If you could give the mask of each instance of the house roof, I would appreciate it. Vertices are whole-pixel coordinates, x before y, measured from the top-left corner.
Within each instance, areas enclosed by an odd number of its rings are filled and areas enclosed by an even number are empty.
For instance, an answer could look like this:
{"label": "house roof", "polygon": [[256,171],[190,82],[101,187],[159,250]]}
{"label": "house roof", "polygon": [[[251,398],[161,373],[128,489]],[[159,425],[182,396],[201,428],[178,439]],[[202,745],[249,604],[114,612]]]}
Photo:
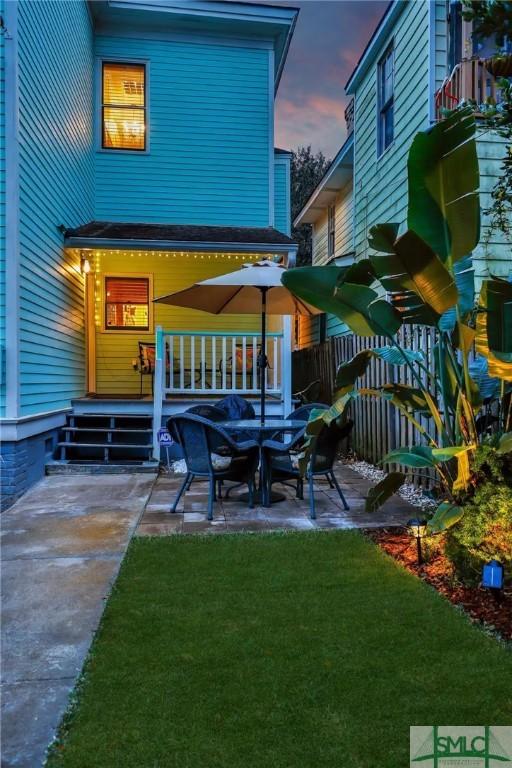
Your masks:
{"label": "house roof", "polygon": [[214,35],[249,40],[274,41],[274,83],[277,90],[300,9],[294,7],[227,0],[89,0],[89,6],[97,33],[133,36],[134,32],[163,39],[170,34],[193,34],[205,39]]}
{"label": "house roof", "polygon": [[377,57],[385,39],[389,34],[396,19],[406,5],[406,0],[390,0],[382,17],[373,34],[362,53],[345,86],[345,91],[347,95],[353,94],[370,65],[374,62]]}
{"label": "house roof", "polygon": [[290,150],[287,150],[275,147],[274,149],[274,153],[278,155],[285,155],[290,156],[294,153]]}
{"label": "house roof", "polygon": [[270,252],[296,251],[297,244],[288,236],[271,227],[260,228],[246,227],[232,227],[203,225],[106,222],[93,221],[76,228],[66,230],[64,234],[65,246],[87,248],[97,247],[123,249],[180,250],[208,250]]}
{"label": "house roof", "polygon": [[305,205],[294,221],[294,226],[314,223],[317,219],[333,201],[338,193],[352,179],[353,171],[353,150],[354,138],[352,133],[340,149],[322,179],[313,192]]}

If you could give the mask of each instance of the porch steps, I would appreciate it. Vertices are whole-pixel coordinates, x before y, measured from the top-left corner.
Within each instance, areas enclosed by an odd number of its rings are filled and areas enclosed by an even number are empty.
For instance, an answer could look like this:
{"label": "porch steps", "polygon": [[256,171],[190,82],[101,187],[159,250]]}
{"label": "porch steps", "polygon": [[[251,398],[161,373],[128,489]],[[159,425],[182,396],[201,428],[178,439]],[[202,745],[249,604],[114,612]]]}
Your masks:
{"label": "porch steps", "polygon": [[91,413],[83,414],[72,411],[67,418],[66,425],[62,428],[60,437],[53,460],[46,465],[47,474],[63,473],[149,471],[155,471],[159,464],[152,459],[152,416],[145,414],[107,413]]}

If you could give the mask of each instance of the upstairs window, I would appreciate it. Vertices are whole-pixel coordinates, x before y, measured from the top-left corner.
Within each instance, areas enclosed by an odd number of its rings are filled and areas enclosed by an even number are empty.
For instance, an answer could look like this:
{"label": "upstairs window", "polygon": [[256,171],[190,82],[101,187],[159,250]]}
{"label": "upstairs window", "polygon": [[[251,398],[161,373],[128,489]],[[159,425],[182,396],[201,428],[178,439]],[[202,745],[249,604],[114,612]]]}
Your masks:
{"label": "upstairs window", "polygon": [[150,307],[149,303],[150,283],[149,277],[110,277],[105,277],[105,330],[135,330],[150,331]]}
{"label": "upstairs window", "polygon": [[333,205],[328,207],[328,257],[330,258],[334,256],[335,250],[335,206]]}
{"label": "upstairs window", "polygon": [[392,44],[379,63],[378,68],[378,154],[379,156],[392,144],[394,137],[394,50]]}
{"label": "upstairs window", "polygon": [[102,67],[102,145],[103,149],[145,151],[146,147],[146,69],[144,64],[139,64],[108,62],[103,62]]}

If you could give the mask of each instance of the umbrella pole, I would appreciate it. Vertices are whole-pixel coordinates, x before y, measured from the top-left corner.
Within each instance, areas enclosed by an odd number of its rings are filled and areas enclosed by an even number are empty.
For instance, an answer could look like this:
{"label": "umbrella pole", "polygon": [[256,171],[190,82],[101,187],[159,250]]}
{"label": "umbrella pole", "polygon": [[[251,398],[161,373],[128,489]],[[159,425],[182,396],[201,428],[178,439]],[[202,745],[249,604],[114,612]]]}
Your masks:
{"label": "umbrella pole", "polygon": [[258,361],[260,369],[260,416],[261,424],[263,425],[265,421],[265,409],[266,387],[266,369],[267,365],[266,348],[266,301],[267,287],[262,287],[261,289],[262,303],[261,328],[261,350]]}

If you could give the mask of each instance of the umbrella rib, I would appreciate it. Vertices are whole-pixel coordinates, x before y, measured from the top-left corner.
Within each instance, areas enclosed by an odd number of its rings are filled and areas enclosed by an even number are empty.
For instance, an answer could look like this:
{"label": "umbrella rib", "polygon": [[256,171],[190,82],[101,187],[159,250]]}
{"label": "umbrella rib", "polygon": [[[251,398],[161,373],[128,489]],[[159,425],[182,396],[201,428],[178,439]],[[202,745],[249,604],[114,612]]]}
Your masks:
{"label": "umbrella rib", "polygon": [[242,289],[244,287],[248,287],[246,286],[239,286],[235,292],[234,294],[230,295],[230,296],[221,306],[215,313],[216,314],[221,314],[224,309],[238,294]]}

